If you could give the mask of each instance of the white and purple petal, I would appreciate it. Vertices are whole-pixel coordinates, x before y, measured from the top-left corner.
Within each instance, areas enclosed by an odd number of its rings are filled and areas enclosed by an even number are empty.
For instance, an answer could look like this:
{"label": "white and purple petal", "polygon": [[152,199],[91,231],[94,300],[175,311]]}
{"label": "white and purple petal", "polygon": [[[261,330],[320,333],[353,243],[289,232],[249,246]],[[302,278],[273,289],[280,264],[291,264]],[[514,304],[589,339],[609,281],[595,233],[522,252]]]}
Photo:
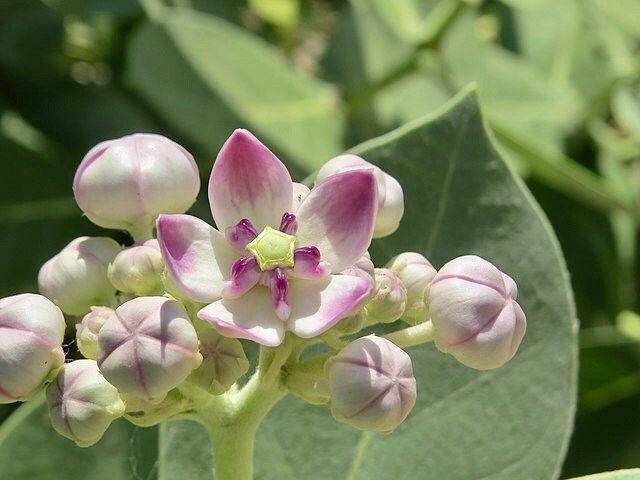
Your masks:
{"label": "white and purple petal", "polygon": [[356,313],[362,308],[369,298],[371,290],[371,284],[365,279],[348,275],[329,275],[328,277],[318,280],[295,280],[290,282],[288,295],[291,312],[287,324],[289,329],[298,336],[304,338],[311,338],[321,334],[343,319]]}
{"label": "white and purple petal", "polygon": [[285,334],[285,323],[280,320],[273,311],[270,290],[259,285],[238,299],[226,299],[215,302],[205,307],[198,312],[198,317],[212,325],[220,334],[227,337],[248,339],[264,345],[273,347],[281,344]]}
{"label": "white and purple petal", "polygon": [[318,183],[302,203],[296,214],[298,223],[297,246],[316,246],[320,251],[322,260],[329,263],[333,272],[339,272],[352,265],[366,252],[371,242],[377,210],[377,189],[375,176],[371,170],[356,170],[333,175]]}
{"label": "white and purple petal", "polygon": [[183,294],[194,301],[208,303],[220,298],[222,289],[229,274],[232,265],[239,255],[229,247],[223,235],[205,222],[193,216],[177,214],[178,215],[161,215],[157,221],[158,240],[166,268],[166,273],[171,283]]}
{"label": "white and purple petal", "polygon": [[212,214],[218,228],[222,230],[235,225],[242,219],[250,219],[258,232],[268,225],[277,227],[284,212],[290,212],[293,198],[293,187],[290,175],[286,168],[272,152],[247,130],[238,129],[233,132],[222,148],[214,164],[209,183],[208,191]]}

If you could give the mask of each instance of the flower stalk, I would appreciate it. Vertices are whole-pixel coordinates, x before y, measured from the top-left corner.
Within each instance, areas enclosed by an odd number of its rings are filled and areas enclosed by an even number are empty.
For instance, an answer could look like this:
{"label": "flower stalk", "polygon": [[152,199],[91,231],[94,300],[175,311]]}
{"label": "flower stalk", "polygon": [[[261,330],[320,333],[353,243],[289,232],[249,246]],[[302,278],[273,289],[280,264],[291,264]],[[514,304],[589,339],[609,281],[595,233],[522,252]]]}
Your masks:
{"label": "flower stalk", "polygon": [[[268,413],[287,393],[281,384],[279,376],[273,378],[264,375],[288,355],[278,351],[270,360],[259,367],[248,382],[237,392],[229,391],[221,397],[212,397],[212,402],[204,405],[197,410],[196,418],[208,431],[213,451],[213,471],[215,480],[251,480],[253,476],[253,462],[255,437],[259,427]],[[291,351],[291,347],[284,345],[276,350]],[[281,371],[279,366],[275,372]],[[260,370],[266,366],[266,371]]]}

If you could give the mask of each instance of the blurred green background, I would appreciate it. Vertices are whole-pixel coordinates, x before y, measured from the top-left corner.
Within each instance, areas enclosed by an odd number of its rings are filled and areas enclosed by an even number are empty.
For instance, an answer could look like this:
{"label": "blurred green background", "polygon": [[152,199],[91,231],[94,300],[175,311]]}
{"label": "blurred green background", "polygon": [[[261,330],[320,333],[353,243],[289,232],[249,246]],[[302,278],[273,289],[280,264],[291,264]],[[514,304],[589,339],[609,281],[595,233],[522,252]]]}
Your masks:
{"label": "blurred green background", "polygon": [[[433,111],[468,83],[476,81],[486,118],[506,156],[526,181],[553,224],[567,260],[581,322],[579,395],[575,429],[562,476],[569,476],[640,465],[640,346],[638,228],[640,217],[640,0],[348,0],[174,0],[170,1],[94,0],[0,0],[0,242],[0,296],[35,290],[39,266],[76,236],[104,233],[81,216],[70,191],[74,170],[86,151],[100,141],[133,132],[159,132],[179,142],[195,155],[205,181],[217,150],[235,127],[249,128],[275,150],[300,180],[318,168],[324,161],[352,146]],[[198,216],[211,219],[204,197],[195,207]],[[11,410],[3,406],[0,419]]]}

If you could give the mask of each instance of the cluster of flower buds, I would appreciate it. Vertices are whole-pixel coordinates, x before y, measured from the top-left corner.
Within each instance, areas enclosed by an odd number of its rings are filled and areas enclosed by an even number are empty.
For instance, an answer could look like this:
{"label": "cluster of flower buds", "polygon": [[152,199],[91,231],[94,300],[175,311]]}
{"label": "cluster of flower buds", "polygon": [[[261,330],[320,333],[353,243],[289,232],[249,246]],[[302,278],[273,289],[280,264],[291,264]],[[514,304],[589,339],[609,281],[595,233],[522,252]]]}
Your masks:
{"label": "cluster of flower buds", "polygon": [[[75,198],[88,219],[103,227],[129,230],[134,243],[125,247],[106,237],[75,239],[41,268],[38,279],[41,295],[26,294],[0,299],[0,403],[28,400],[45,386],[52,424],[58,432],[84,447],[98,442],[113,420],[122,417],[145,427],[188,409],[196,409],[203,397],[231,395],[240,388],[236,382],[251,368],[240,340],[257,342],[264,351],[291,353],[293,341],[297,351],[324,339],[335,351],[308,362],[294,359],[279,371],[280,386],[312,403],[331,402],[331,413],[339,421],[367,431],[389,433],[405,420],[416,402],[416,383],[410,356],[401,348],[434,340],[435,346],[470,367],[481,370],[499,367],[513,357],[524,335],[526,318],[518,303],[516,283],[486,260],[473,256],[457,257],[437,271],[424,256],[409,251],[396,256],[382,268],[375,268],[368,251],[373,238],[389,235],[398,229],[404,209],[403,189],[392,176],[354,154],[335,157],[320,170],[313,189],[292,181],[286,168],[265,145],[244,129],[233,132],[216,158],[207,190],[216,228],[184,212],[193,204],[201,184],[193,157],[178,144],[158,135],[133,135],[99,144],[84,157],[74,179]],[[424,339],[409,345],[384,336],[362,335],[362,331],[401,320],[399,328],[424,329]],[[65,363],[62,345],[65,328],[64,312],[76,325],[77,348],[86,359]],[[360,337],[347,344],[339,337],[360,333]]]}

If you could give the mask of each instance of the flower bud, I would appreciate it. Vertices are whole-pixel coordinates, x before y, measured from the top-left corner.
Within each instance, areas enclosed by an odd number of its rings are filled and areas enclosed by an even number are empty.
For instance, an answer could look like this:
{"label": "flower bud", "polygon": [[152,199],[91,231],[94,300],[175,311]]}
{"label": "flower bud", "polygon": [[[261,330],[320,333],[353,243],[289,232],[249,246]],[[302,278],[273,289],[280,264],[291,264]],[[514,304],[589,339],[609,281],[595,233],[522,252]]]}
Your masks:
{"label": "flower bud", "polygon": [[125,412],[125,405],[120,397],[116,388],[107,382],[99,370],[94,360],[76,360],[64,366],[55,379],[46,389],[46,396],[52,425],[59,434],[74,441],[79,447],[88,447],[98,442],[114,420],[122,416]]}
{"label": "flower bud", "polygon": [[331,411],[335,419],[362,430],[386,433],[392,432],[408,415],[416,402],[416,382],[413,374],[411,360],[407,353],[386,339],[372,335],[357,339],[348,345],[335,356],[329,359],[326,364],[331,396]]}
{"label": "flower bud", "polygon": [[387,236],[396,231],[404,212],[404,201],[402,188],[397,180],[376,166],[355,155],[349,154],[344,154],[329,160],[317,173],[316,183],[332,175],[352,170],[372,169],[377,182],[378,208],[373,237],[378,238]]}
{"label": "flower bud", "polygon": [[396,274],[391,270],[384,268],[376,268],[375,273],[376,287],[374,296],[366,305],[369,319],[369,323],[390,323],[397,320],[402,316],[405,309],[407,298],[407,292],[404,286]]}
{"label": "flower bud", "polygon": [[151,229],[157,216],[162,213],[183,213],[194,203],[200,187],[198,169],[192,156],[180,145],[160,135],[148,134],[135,134],[103,142],[91,149],[83,159],[75,175],[73,187],[75,198],[81,209],[92,222],[102,227],[134,231]]}
{"label": "flower bud", "polygon": [[91,306],[104,305],[112,305],[115,294],[115,289],[108,280],[107,273],[108,264],[112,261],[121,249],[120,245],[114,240],[104,237],[80,237],[71,242],[59,253],[44,264],[40,270],[38,277],[38,282],[41,293],[53,301],[66,313],[70,315],[82,315],[88,312]]}
{"label": "flower bud", "polygon": [[95,360],[97,351],[98,337],[99,332],[108,318],[113,315],[114,310],[107,307],[91,307],[91,311],[84,316],[79,324],[76,325],[76,339],[78,348],[84,357]]}
{"label": "flower bud", "polygon": [[189,379],[192,383],[216,395],[220,395],[226,391],[243,375],[248,371],[249,363],[241,343],[237,339],[224,337],[206,322],[198,321],[196,325],[200,344],[200,351],[203,356],[202,364],[191,375]]}
{"label": "flower bud", "polygon": [[142,296],[162,293],[163,289],[162,276],[164,264],[157,240],[153,239],[141,245],[135,245],[121,251],[109,266],[108,271],[109,280],[119,291]]}
{"label": "flower bud", "polygon": [[412,252],[405,252],[391,259],[385,267],[391,270],[399,277],[406,289],[407,293],[407,302],[405,311],[402,315],[403,319],[411,323],[419,323],[428,320],[428,310],[425,301],[425,291],[437,272],[428,260],[423,256],[418,253]]}
{"label": "flower bud", "polygon": [[112,316],[107,319],[98,336],[97,362],[105,378],[123,393],[155,403],[162,401],[168,392],[183,382],[192,371],[200,365],[202,357],[198,350],[198,337],[185,309],[179,302],[163,297],[141,297],[129,301],[117,308]]}
{"label": "flower bud", "polygon": [[65,361],[62,345],[66,325],[61,310],[45,297],[34,294],[22,294],[0,299],[0,404],[30,399]]}
{"label": "flower bud", "polygon": [[516,301],[517,289],[515,282],[489,262],[477,256],[468,255],[454,259],[443,266],[432,281],[428,291],[429,310],[435,331],[435,346],[443,352],[449,353],[462,363],[472,368],[484,370],[500,367],[513,357],[524,335],[526,327],[526,316]]}

